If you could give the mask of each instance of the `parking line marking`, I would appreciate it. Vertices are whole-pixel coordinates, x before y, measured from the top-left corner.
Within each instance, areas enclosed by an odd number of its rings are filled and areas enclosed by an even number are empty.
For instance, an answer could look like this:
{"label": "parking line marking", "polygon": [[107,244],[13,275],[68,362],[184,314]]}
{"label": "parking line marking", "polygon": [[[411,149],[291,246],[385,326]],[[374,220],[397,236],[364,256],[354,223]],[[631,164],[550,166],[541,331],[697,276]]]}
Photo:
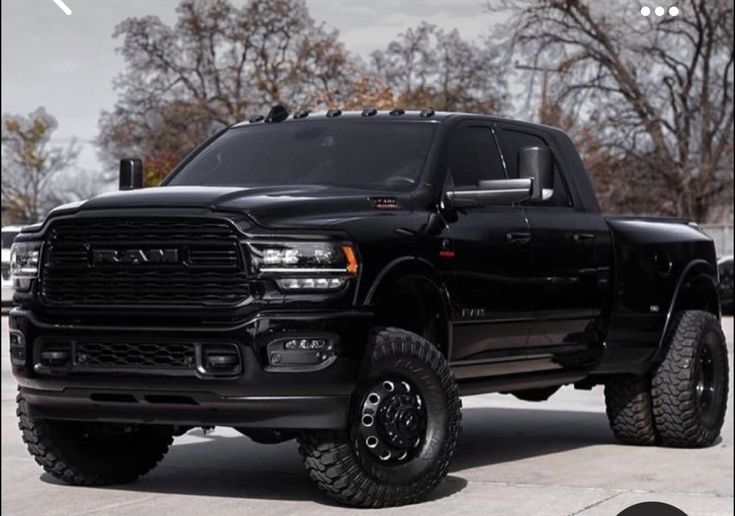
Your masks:
{"label": "parking line marking", "polygon": [[68,16],[72,14],[72,11],[66,3],[62,0],[53,0],[54,3]]}

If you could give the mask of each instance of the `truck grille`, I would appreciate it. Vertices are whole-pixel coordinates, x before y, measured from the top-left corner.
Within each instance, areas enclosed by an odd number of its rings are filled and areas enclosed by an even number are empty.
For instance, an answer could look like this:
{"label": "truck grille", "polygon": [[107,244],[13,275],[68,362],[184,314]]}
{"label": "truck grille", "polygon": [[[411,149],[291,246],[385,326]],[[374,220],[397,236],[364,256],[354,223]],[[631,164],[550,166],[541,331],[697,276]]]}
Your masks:
{"label": "truck grille", "polygon": [[82,305],[192,305],[224,306],[237,304],[249,298],[249,284],[240,253],[237,234],[228,222],[209,219],[152,219],[138,220],[96,219],[88,221],[60,221],[54,224],[44,248],[40,290],[41,297],[46,304],[59,306]]}

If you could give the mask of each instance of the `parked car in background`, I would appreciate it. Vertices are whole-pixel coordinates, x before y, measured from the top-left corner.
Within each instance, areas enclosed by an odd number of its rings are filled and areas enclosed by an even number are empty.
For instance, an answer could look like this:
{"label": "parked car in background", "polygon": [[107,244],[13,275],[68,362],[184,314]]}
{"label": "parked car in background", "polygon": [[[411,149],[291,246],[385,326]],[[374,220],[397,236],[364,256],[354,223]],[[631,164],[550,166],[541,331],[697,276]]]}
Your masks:
{"label": "parked car in background", "polygon": [[7,226],[2,228],[2,306],[8,306],[12,304],[13,290],[12,281],[10,277],[10,249],[15,237],[21,230],[21,226]]}
{"label": "parked car in background", "polygon": [[733,267],[733,255],[723,257],[718,260],[719,278],[719,289],[722,313],[726,315],[733,315],[735,308],[733,302],[733,288],[734,284]]}

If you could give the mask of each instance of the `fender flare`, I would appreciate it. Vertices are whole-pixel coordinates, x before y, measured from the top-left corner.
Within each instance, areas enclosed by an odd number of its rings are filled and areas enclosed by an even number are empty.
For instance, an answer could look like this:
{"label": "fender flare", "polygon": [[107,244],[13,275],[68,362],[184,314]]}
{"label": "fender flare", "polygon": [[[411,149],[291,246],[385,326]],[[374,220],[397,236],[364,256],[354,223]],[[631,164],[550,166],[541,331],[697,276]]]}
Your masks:
{"label": "fender flare", "polygon": [[383,267],[373,280],[369,289],[363,300],[363,304],[370,304],[373,300],[378,290],[389,275],[393,273],[400,267],[410,267],[412,264],[417,269],[421,269],[419,272],[435,283],[437,287],[445,293],[448,301],[449,295],[446,287],[441,280],[440,276],[435,267],[429,261],[419,257],[411,256],[403,256],[393,260]]}
{"label": "fender flare", "polygon": [[395,278],[402,277],[417,276],[422,277],[431,282],[435,287],[440,298],[441,306],[446,323],[446,333],[445,337],[447,358],[451,357],[452,343],[451,299],[448,288],[442,280],[440,275],[432,263],[422,258],[414,256],[403,256],[393,260],[384,266],[375,277],[362,301],[363,306],[371,304],[380,290],[395,273]]}
{"label": "fender flare", "polygon": [[[710,282],[719,299],[716,277],[712,275],[712,268],[710,263],[703,259],[695,259],[688,263],[682,271],[677,281],[667,313],[665,323],[654,356],[654,362],[660,361],[663,355],[666,339],[671,331],[671,327],[672,318],[685,282],[689,277],[693,269],[700,266],[704,266],[708,272],[700,276]],[[718,320],[720,317],[718,303]]]}

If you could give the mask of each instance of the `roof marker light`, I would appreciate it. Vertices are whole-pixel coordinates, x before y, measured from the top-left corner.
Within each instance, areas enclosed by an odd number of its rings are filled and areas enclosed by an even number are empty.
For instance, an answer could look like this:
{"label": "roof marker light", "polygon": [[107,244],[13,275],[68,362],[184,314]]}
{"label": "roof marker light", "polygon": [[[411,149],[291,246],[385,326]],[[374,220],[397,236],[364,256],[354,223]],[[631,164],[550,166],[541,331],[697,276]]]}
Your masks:
{"label": "roof marker light", "polygon": [[420,117],[424,118],[428,118],[434,116],[435,112],[433,108],[429,108],[422,110],[420,113]]}
{"label": "roof marker light", "polygon": [[362,112],[362,116],[364,117],[368,117],[373,116],[377,114],[377,110],[374,108],[365,108]]}
{"label": "roof marker light", "polygon": [[405,110],[404,109],[397,108],[395,109],[391,110],[389,114],[393,116],[399,116],[405,114]]}
{"label": "roof marker light", "polygon": [[285,107],[281,104],[277,104],[272,106],[268,114],[264,120],[268,123],[275,123],[284,121],[288,118],[289,114]]}
{"label": "roof marker light", "polygon": [[326,116],[331,118],[340,116],[342,113],[343,112],[339,109],[331,109],[327,111]]}

